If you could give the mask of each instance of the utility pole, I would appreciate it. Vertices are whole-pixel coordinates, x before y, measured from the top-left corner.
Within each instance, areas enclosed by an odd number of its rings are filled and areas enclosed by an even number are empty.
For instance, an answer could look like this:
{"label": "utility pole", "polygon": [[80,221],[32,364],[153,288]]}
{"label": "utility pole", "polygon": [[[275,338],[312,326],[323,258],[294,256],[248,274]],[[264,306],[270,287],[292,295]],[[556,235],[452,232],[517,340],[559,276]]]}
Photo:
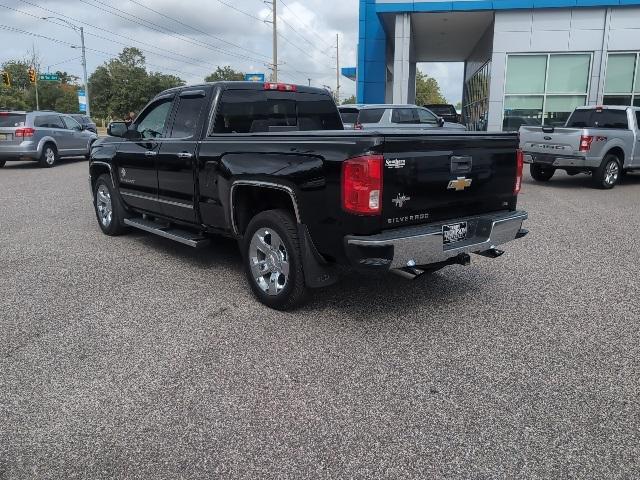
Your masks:
{"label": "utility pole", "polygon": [[35,83],[34,81],[35,88],[36,110],[37,112],[39,109],[39,100],[38,85],[39,69],[37,63],[37,57],[35,47],[35,41],[32,45],[33,50],[32,63],[32,67],[35,72]]}
{"label": "utility pole", "polygon": [[90,110],[89,91],[87,73],[87,69],[85,48],[84,33],[83,28],[81,25],[79,28],[81,40],[82,64],[83,68],[84,84],[85,93],[86,109],[86,114],[89,118],[91,115]]}
{"label": "utility pole", "polygon": [[339,35],[337,32],[336,37],[336,103],[339,104],[340,102],[340,72],[339,49]]}
{"label": "utility pole", "polygon": [[272,0],[273,26],[273,82],[278,82],[278,51],[277,28],[277,0]]}

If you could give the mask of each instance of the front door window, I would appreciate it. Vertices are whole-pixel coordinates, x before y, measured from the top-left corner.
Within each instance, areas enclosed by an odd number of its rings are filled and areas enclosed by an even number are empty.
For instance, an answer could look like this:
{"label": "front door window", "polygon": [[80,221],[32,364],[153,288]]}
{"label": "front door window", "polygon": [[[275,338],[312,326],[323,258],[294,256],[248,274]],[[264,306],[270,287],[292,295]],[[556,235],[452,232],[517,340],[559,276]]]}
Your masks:
{"label": "front door window", "polygon": [[147,111],[143,112],[143,116],[141,120],[137,122],[136,130],[142,139],[151,139],[163,137],[165,133],[165,129],[167,121],[172,104],[172,99],[165,99],[150,107]]}

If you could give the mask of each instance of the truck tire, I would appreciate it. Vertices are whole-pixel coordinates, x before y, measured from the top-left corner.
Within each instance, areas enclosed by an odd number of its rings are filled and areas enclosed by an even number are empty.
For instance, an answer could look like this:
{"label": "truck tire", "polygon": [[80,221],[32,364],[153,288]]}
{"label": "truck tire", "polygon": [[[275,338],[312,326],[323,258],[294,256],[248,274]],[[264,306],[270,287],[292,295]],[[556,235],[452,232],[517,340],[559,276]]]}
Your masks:
{"label": "truck tire", "polygon": [[45,168],[50,168],[54,166],[58,163],[59,159],[59,155],[56,147],[51,143],[46,143],[43,147],[39,162],[40,167]]}
{"label": "truck tire", "polygon": [[530,173],[533,179],[540,182],[546,182],[550,180],[553,176],[555,172],[555,168],[551,167],[546,167],[541,165],[535,164],[530,164]]}
{"label": "truck tire", "polygon": [[254,294],[260,302],[271,308],[284,311],[292,309],[299,305],[305,300],[307,292],[302,265],[302,256],[296,223],[289,212],[285,210],[269,210],[257,214],[249,223],[242,241],[242,254],[247,278]]}
{"label": "truck tire", "polygon": [[615,155],[611,154],[607,154],[602,161],[601,165],[593,172],[592,179],[594,187],[601,189],[611,189],[620,181],[622,169],[621,160]]}
{"label": "truck tire", "polygon": [[125,210],[113,187],[111,178],[107,173],[99,176],[95,183],[94,190],[94,206],[98,223],[104,234],[111,236],[116,236],[125,232],[126,228],[124,224]]}
{"label": "truck tire", "polygon": [[0,160],[0,168],[3,168],[5,166],[6,162],[5,160]]}

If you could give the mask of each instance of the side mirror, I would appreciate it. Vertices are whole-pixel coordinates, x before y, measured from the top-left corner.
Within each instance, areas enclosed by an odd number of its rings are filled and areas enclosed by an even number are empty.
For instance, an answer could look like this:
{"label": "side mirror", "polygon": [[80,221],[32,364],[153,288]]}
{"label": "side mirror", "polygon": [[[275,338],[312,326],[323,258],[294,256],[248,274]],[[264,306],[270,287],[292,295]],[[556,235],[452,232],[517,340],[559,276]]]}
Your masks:
{"label": "side mirror", "polygon": [[437,121],[438,123],[439,128],[440,127],[444,127],[445,123],[445,122],[444,118],[440,117],[439,116]]}
{"label": "side mirror", "polygon": [[128,125],[124,122],[110,122],[107,128],[107,135],[115,137],[125,138],[128,130]]}

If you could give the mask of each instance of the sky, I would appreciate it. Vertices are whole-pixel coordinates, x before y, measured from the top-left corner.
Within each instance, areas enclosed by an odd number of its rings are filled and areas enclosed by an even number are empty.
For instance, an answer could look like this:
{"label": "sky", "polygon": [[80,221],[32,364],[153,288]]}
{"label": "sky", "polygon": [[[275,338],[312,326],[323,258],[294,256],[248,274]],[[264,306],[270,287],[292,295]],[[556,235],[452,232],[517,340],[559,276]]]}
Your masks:
{"label": "sky", "polygon": [[[84,27],[88,74],[129,45],[143,49],[149,70],[178,75],[188,83],[200,82],[218,66],[228,65],[243,72],[268,74],[272,56],[271,6],[261,0],[125,0],[114,2],[106,0],[0,0],[0,63],[9,59],[29,57],[33,45],[41,60],[41,72],[63,70],[82,78],[80,50],[72,47],[80,45],[79,33],[60,20],[45,17],[56,17]],[[280,81],[306,84],[311,77],[311,85],[336,87],[335,36],[340,35],[340,66],[355,66],[358,32],[358,0],[278,0],[279,61]],[[418,65],[421,70],[437,79],[446,98],[454,104],[461,99],[462,64],[431,63]],[[341,99],[355,94],[356,83],[341,76]]]}

